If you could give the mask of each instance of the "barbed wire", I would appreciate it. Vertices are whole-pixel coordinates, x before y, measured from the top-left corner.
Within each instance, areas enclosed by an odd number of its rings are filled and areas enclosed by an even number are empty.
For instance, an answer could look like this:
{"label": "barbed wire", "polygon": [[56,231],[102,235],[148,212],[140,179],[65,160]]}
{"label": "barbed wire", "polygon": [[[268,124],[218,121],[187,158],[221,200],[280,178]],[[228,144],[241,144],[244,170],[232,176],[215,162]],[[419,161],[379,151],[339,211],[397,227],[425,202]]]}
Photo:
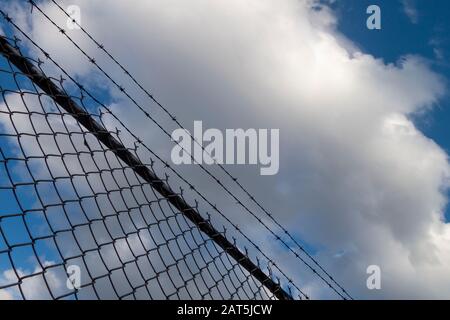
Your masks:
{"label": "barbed wire", "polygon": [[[51,0],[83,33],[96,44],[98,48],[102,51],[117,65],[121,68],[124,72],[145,94],[149,98],[160,108],[164,111],[177,126],[185,131],[197,145],[213,159],[214,163],[240,188],[259,209],[280,229],[299,250],[309,258],[312,262],[331,282],[328,281],[313,267],[303,259],[300,259],[298,253],[251,210],[215,176],[201,164],[197,165],[219,185],[241,206],[268,231],[292,253],[327,285],[343,299],[349,298],[353,299],[344,287],[338,283],[335,279],[295,238],[282,224],[275,219],[273,215],[266,209],[261,204],[223,165],[214,160],[214,158],[196,138],[192,135],[170,111],[142,86],[130,72],[101,44],[82,26],[65,11],[55,0]],[[137,108],[170,138],[170,133],[140,105],[136,101],[131,95],[127,93],[126,89],[120,85],[98,64],[94,58],[89,55],[58,25],[32,0],[28,0],[32,7],[34,7],[70,41],[87,59],[125,95],[128,97]],[[195,161],[191,153],[176,141],[174,142]],[[335,284],[342,294],[334,287]]]}
{"label": "barbed wire", "polygon": [[[75,82],[73,78],[71,78],[72,82],[73,80],[75,84],[80,87],[80,91],[87,93],[89,93],[84,89],[82,89],[82,87],[79,83]],[[43,51],[42,48],[39,47],[42,52],[46,57],[46,58],[51,60],[55,63],[50,57],[50,56]],[[4,15],[4,16],[7,21],[11,19],[6,15],[6,16]],[[40,64],[39,65],[43,63],[42,61],[37,61],[36,63]],[[62,69],[61,69],[66,75],[67,76],[69,75]],[[108,111],[106,107],[107,112],[110,113],[111,113],[109,109]],[[64,79],[61,79],[61,85]],[[277,266],[272,262],[271,261],[272,265]],[[55,65],[59,67],[59,65],[55,64]],[[2,11],[2,16],[4,13]],[[292,283],[290,280],[289,283]],[[307,297],[306,295],[303,296]],[[12,21],[13,20],[9,21],[12,22]],[[97,103],[99,102],[97,101],[96,101]],[[135,138],[139,139],[137,137]],[[301,290],[298,291],[301,292]],[[27,39],[30,40],[32,39]],[[95,101],[94,98],[93,100]],[[107,106],[102,106],[105,107]],[[91,98],[93,98],[92,96]],[[117,120],[119,120],[118,118]],[[136,140],[138,141],[140,140]]]}

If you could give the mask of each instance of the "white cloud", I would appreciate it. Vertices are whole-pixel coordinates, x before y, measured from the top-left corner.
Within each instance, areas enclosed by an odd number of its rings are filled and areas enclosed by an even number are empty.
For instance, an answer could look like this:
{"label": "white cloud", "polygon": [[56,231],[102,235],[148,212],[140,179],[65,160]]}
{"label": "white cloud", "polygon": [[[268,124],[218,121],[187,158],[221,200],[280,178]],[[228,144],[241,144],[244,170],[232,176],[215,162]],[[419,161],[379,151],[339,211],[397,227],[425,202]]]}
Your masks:
{"label": "white cloud", "polygon": [[13,300],[13,296],[7,291],[5,290],[1,290],[0,293],[0,300]]}
{"label": "white cloud", "polygon": [[[180,0],[118,1],[107,4],[81,0],[69,2],[81,5],[83,25],[109,49],[188,126],[195,120],[203,120],[205,126],[217,128],[280,128],[280,173],[273,177],[260,177],[256,168],[230,168],[289,229],[318,248],[317,258],[358,298],[449,298],[450,265],[449,226],[443,222],[443,211],[447,202],[444,192],[448,186],[449,168],[446,152],[416,129],[409,116],[428,111],[445,93],[443,81],[419,57],[407,56],[393,66],[359,51],[333,27],[337,21],[330,9],[310,10],[311,1],[239,0],[216,1],[196,0],[188,2]],[[285,254],[235,207],[231,207],[228,199],[195,169],[182,167],[183,172],[222,207],[229,208],[226,213],[250,234],[265,242],[280,261],[314,297],[329,297],[326,288],[300,265]],[[56,32],[36,14],[31,23],[32,35],[68,68],[89,79],[96,73],[64,39],[47,36]],[[125,100],[119,100],[114,108],[154,148],[169,155],[168,138],[162,135]],[[382,270],[382,290],[377,293],[365,289],[367,265],[378,264]],[[96,54],[97,61],[104,64],[121,83],[128,83],[121,73]],[[78,31],[70,31],[71,35],[95,53],[95,49]],[[44,8],[62,24],[64,18],[53,5]],[[152,105],[151,110],[162,120],[161,114]]]}
{"label": "white cloud", "polygon": [[402,3],[404,12],[409,19],[410,19],[411,23],[416,24],[418,23],[419,18],[419,14],[416,7],[415,0],[402,0]]}
{"label": "white cloud", "polygon": [[[26,299],[33,300],[39,300],[48,299],[51,297],[47,288],[51,288],[55,292],[62,289],[65,284],[65,278],[61,278],[61,275],[53,269],[49,269],[44,272],[45,276],[45,281],[42,273],[42,268],[39,266],[35,266],[32,272],[27,271],[19,268],[14,270],[12,269],[3,270],[0,274],[0,285],[4,285],[15,284],[19,281],[18,277],[22,278],[21,289]],[[15,286],[0,290],[0,300],[5,300],[22,299],[22,295],[16,286]],[[52,261],[44,261],[43,266],[45,267],[56,263]]]}

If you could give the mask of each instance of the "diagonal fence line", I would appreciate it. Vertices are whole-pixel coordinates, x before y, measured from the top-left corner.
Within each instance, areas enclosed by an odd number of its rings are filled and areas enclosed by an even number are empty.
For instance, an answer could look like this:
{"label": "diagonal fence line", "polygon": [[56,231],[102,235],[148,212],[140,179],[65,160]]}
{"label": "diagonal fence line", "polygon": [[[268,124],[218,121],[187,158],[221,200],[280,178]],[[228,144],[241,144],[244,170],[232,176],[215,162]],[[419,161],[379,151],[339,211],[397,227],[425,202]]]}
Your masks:
{"label": "diagonal fence line", "polygon": [[[299,256],[295,250],[275,232],[268,226],[253,212],[246,206],[218,179],[207,169],[203,165],[199,164],[200,168],[218,184],[241,206],[267,230],[285,247],[298,259],[304,264],[328,286],[343,299],[353,299],[346,289],[309,253],[282,224],[275,219],[272,213],[269,212],[222,164],[218,163],[214,160],[214,162],[249,198],[270,219],[289,239],[301,252],[307,256],[318,269],[318,271],[311,265]],[[101,44],[60,6],[55,0],[50,0],[76,25],[117,65],[121,68],[124,72],[145,94],[150,99],[169,116],[171,120],[175,122],[179,128],[184,129],[195,143],[201,147],[204,152],[211,156],[207,150],[192,135],[189,131],[184,128],[180,122],[170,111],[142,86],[130,72]],[[126,92],[125,88],[121,86],[91,57],[60,27],[50,18],[49,18],[33,0],[27,0],[34,7],[62,33],[66,36],[71,43],[94,65],[124,94],[137,106],[140,111],[141,111],[167,135],[170,137],[169,133],[143,108]],[[190,152],[177,143],[194,161],[194,159]],[[325,277],[318,273],[319,270],[324,273]],[[331,282],[325,279],[326,276]],[[338,289],[333,286],[336,285]]]}
{"label": "diagonal fence line", "polygon": [[[169,169],[179,178],[188,185],[191,190],[192,190],[210,205],[212,209],[233,226],[234,229],[241,235],[260,253],[267,259],[269,263],[273,266],[288,280],[289,284],[295,287],[300,293],[300,299],[302,296],[307,299],[310,298],[281,270],[279,266],[262,251],[260,247],[256,244],[236,225],[222,212],[201,193],[188,181],[180,175],[177,171],[143,143],[141,139],[128,129],[122,121],[111,110],[95,97],[71,76],[44,50],[21,29],[13,21],[11,17],[10,17],[0,9],[0,13],[8,23],[9,23],[16,29],[42,53],[49,60],[67,76],[81,91],[85,93],[94,101],[104,108],[134,139]],[[41,60],[36,63],[43,63]],[[298,258],[302,260],[300,256]]]}
{"label": "diagonal fence line", "polygon": [[156,191],[165,198],[199,229],[210,238],[239,264],[280,300],[293,299],[290,295],[269,277],[242,252],[219,232],[180,196],[176,193],[162,180],[157,177],[156,174],[145,165],[134,155],[102,125],[95,120],[70,97],[63,91],[55,85],[53,81],[46,76],[28,60],[21,55],[18,50],[9,44],[5,37],[0,36],[0,50],[3,55],[35,84],[43,91],[47,94],[60,106],[76,119],[76,121],[91,133],[104,145],[109,149],[143,179],[149,183],[152,187]]}

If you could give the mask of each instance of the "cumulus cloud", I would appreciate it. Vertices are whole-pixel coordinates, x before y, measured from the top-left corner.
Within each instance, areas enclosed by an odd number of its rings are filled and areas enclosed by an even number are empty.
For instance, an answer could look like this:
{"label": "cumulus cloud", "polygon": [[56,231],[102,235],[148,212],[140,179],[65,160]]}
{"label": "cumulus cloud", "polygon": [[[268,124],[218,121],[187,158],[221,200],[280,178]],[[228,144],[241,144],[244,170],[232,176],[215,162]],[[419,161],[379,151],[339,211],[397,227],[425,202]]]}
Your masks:
{"label": "cumulus cloud", "polygon": [[[361,51],[336,30],[337,19],[329,8],[314,1],[238,0],[216,1],[196,0],[188,2],[180,0],[122,1],[107,3],[73,0],[64,4],[80,4],[83,24],[149,88],[188,126],[195,120],[203,120],[204,126],[216,128],[280,128],[280,173],[272,177],[259,177],[257,168],[241,166],[229,168],[292,232],[315,248],[317,258],[358,298],[449,298],[450,228],[443,220],[450,167],[446,153],[417,129],[411,119],[430,110],[446,92],[444,80],[434,73],[420,57],[406,55],[395,64],[388,64]],[[170,157],[170,142],[105,81],[75,49],[36,14],[29,19],[17,9],[31,35],[70,70],[89,83],[109,90],[116,100],[114,108],[150,146]],[[297,261],[281,250],[264,232],[239,210],[194,167],[180,167],[181,171],[211,198],[215,199],[246,232],[257,239],[315,298],[331,297],[326,288]],[[80,32],[74,30],[69,33],[122,83],[129,84],[123,74],[106,60]],[[373,264],[380,265],[382,272],[382,291],[368,291],[366,287],[366,267]],[[52,4],[42,6],[61,25],[66,19]],[[138,101],[146,104],[159,120],[170,128],[170,122],[146,100]]]}

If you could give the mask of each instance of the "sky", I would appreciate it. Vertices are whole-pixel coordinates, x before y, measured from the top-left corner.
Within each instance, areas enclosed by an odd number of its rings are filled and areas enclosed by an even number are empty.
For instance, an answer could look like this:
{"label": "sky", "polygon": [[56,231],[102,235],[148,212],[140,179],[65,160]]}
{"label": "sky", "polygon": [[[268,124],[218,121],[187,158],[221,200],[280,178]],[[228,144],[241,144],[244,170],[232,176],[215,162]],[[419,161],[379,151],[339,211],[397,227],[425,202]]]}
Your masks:
{"label": "sky", "polygon": [[[449,77],[448,1],[403,0],[387,1],[239,0],[217,1],[195,0],[188,3],[182,0],[122,1],[113,2],[74,0],[60,2],[64,8],[74,3],[81,7],[81,23],[120,61],[191,130],[195,120],[201,120],[208,128],[280,128],[280,172],[273,176],[260,176],[256,166],[227,166],[263,204],[355,297],[364,299],[417,298],[450,298],[450,230],[447,210],[449,172],[448,153],[450,146],[446,126],[450,114]],[[73,75],[87,85],[149,145],[167,158],[171,150],[170,141],[153,125],[61,35],[35,11],[14,1],[5,1],[8,11],[24,29]],[[310,271],[277,243],[195,166],[180,166],[179,170],[220,207],[270,254],[314,298],[336,298]],[[79,31],[70,29],[69,34],[100,64],[163,124],[173,130],[173,123],[157,108],[153,107],[112,63]],[[366,29],[367,7],[376,3],[381,8],[382,30]],[[380,290],[368,290],[366,269],[371,265],[380,266],[382,278]],[[67,21],[53,4],[41,0],[43,10],[62,25]],[[244,199],[242,192],[216,168],[211,168],[237,194]],[[27,44],[30,54],[40,55],[32,45]],[[46,66],[49,72],[57,72],[54,67]]]}

